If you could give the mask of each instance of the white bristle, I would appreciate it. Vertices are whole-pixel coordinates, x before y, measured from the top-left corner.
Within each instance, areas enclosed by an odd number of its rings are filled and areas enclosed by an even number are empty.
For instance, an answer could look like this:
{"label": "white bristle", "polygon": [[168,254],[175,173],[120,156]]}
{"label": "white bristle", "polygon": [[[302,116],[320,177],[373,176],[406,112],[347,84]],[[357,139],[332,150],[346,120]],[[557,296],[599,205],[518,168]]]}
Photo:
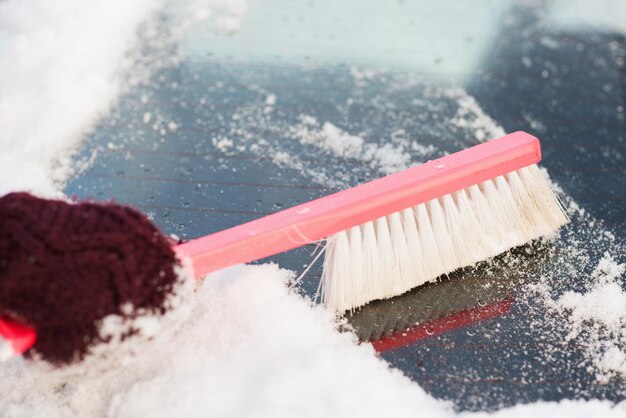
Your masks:
{"label": "white bristle", "polygon": [[566,213],[537,165],[527,167],[378,219],[336,234],[329,238],[320,288],[323,302],[338,312],[354,309],[374,300],[393,297],[459,268],[472,265],[554,231],[568,222]]}

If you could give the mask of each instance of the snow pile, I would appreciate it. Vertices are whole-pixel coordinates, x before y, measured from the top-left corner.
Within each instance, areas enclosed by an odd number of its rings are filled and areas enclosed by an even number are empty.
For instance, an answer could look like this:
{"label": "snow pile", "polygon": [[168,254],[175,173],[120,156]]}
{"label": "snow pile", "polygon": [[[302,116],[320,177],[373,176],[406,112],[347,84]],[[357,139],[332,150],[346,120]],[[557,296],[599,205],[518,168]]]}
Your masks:
{"label": "snow pile", "polygon": [[73,173],[72,154],[82,137],[107,110],[121,91],[125,73],[130,62],[127,55],[134,45],[138,28],[157,7],[159,0],[87,2],[80,0],[61,0],[52,2],[43,0],[7,0],[0,3],[0,119],[3,123],[0,139],[0,180],[0,194],[15,190],[28,190],[42,194],[54,194],[61,182]]}
{"label": "snow pile", "polygon": [[[88,362],[52,372],[42,364],[17,361],[0,366],[0,415],[4,417],[57,417],[80,416],[103,417],[156,417],[255,416],[263,417],[378,416],[412,417],[422,414],[432,417],[456,417],[450,405],[433,399],[417,385],[378,358],[369,344],[356,345],[353,335],[336,331],[337,323],[331,314],[290,291],[286,284],[292,274],[273,265],[237,267],[206,278],[189,304],[190,316],[182,325],[164,330],[156,342],[134,346],[138,355],[119,364],[116,357],[96,368]],[[607,402],[582,402],[564,401],[559,404],[539,404],[518,406],[492,414],[466,414],[470,416],[506,417],[533,414],[560,414],[564,416],[587,416],[592,413],[618,417],[626,411],[626,402],[613,407]]]}
{"label": "snow pile", "polygon": [[567,340],[577,339],[583,345],[586,355],[600,372],[597,377],[601,381],[607,381],[609,376],[616,373],[626,376],[626,279],[623,275],[626,270],[626,264],[618,264],[609,253],[605,254],[592,274],[594,280],[583,293],[569,291],[563,294],[556,302],[556,306],[562,311],[569,312],[567,325],[570,331]]}
{"label": "snow pile", "polygon": [[[102,2],[74,0],[47,1],[43,0],[0,0],[0,115],[3,125],[0,134],[0,180],[0,195],[15,190],[27,190],[43,195],[58,196],[63,182],[76,171],[72,158],[81,140],[107,112],[118,96],[128,85],[129,74],[132,66],[132,79],[136,81],[146,76],[136,73],[150,71],[149,62],[140,68],[133,66],[140,30],[144,30],[143,37],[181,36],[177,33],[164,34],[152,27],[143,27],[166,5],[166,0],[114,0]],[[196,21],[210,18],[217,27],[226,32],[236,31],[247,8],[246,0],[189,0],[189,7],[175,6],[184,12],[174,18],[180,28],[186,28],[191,20]],[[168,122],[167,129],[173,133],[178,127],[174,122]],[[145,114],[145,123],[149,123],[151,115]],[[163,59],[175,60],[176,56]]]}
{"label": "snow pile", "polygon": [[194,298],[189,301],[190,315],[182,326],[171,328],[158,340],[146,345],[136,345],[137,357],[126,359],[123,369],[116,358],[111,358],[107,368],[87,362],[52,372],[41,363],[13,362],[1,369],[0,390],[3,395],[0,401],[0,416],[36,416],[45,410],[46,416],[104,416],[117,417],[164,416],[233,416],[251,414],[261,416],[320,416],[326,413],[345,416],[352,413],[383,412],[391,404],[401,416],[409,416],[411,412],[423,407],[443,414],[448,408],[428,396],[416,385],[378,359],[370,345],[357,346],[350,334],[336,332],[334,316],[291,292],[285,284],[291,273],[270,265],[253,267],[241,267],[222,272],[203,281]]}

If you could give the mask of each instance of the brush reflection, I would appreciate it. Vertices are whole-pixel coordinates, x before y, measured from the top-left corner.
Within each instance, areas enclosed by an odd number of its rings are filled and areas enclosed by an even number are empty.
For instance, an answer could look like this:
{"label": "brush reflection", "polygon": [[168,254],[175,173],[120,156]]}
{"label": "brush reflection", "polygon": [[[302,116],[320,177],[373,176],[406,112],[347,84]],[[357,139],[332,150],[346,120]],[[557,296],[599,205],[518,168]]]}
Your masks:
{"label": "brush reflection", "polygon": [[346,314],[346,319],[354,330],[360,341],[370,341],[377,351],[382,352],[409,345],[422,339],[454,331],[485,320],[499,317],[507,314],[515,302],[515,291],[533,271],[537,270],[553,251],[550,245],[537,243],[518,247],[487,262],[481,263],[475,267],[460,269],[446,276],[440,277],[436,283],[428,283],[399,296],[390,299],[374,301],[355,312]]}

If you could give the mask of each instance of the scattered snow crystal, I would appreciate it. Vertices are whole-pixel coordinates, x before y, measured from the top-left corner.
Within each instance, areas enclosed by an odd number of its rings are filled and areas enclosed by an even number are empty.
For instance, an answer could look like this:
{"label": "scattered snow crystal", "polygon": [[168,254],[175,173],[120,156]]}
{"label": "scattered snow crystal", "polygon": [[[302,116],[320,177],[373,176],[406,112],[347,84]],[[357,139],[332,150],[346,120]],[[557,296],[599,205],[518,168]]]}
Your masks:
{"label": "scattered snow crystal", "polygon": [[466,128],[473,132],[476,140],[483,141],[500,137],[506,135],[506,133],[501,126],[490,117],[480,106],[474,97],[470,96],[466,91],[460,88],[451,88],[446,91],[448,97],[456,99],[459,107],[455,116],[450,122],[461,128]]}
{"label": "scattered snow crystal", "polygon": [[563,294],[556,302],[557,309],[567,312],[569,334],[567,339],[573,339],[579,337],[587,356],[599,371],[598,378],[604,382],[614,372],[626,377],[626,294],[624,274],[626,265],[617,263],[609,253],[605,254],[592,274],[594,280],[584,293],[569,291]]}
{"label": "scattered snow crystal", "polygon": [[301,115],[300,119],[301,123],[289,128],[289,134],[304,144],[310,144],[329,152],[339,157],[356,159],[368,164],[373,168],[378,169],[385,174],[390,174],[407,168],[411,158],[407,151],[404,147],[388,143],[381,145],[366,142],[362,137],[348,133],[330,122],[326,122],[320,127],[317,121],[313,116]]}

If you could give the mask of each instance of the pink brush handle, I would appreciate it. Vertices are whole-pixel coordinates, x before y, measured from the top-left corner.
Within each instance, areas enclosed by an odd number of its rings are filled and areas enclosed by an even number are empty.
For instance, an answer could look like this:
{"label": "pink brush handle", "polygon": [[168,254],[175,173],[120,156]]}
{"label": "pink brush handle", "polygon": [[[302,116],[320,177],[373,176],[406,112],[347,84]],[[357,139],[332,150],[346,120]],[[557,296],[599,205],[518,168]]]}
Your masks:
{"label": "pink brush handle", "polygon": [[541,158],[539,139],[520,131],[505,136],[383,178],[376,180],[222,231],[178,245],[176,249],[179,254],[191,257],[196,277],[200,278],[213,271],[230,266],[256,260],[320,240],[338,232],[468,187],[538,162]]}

